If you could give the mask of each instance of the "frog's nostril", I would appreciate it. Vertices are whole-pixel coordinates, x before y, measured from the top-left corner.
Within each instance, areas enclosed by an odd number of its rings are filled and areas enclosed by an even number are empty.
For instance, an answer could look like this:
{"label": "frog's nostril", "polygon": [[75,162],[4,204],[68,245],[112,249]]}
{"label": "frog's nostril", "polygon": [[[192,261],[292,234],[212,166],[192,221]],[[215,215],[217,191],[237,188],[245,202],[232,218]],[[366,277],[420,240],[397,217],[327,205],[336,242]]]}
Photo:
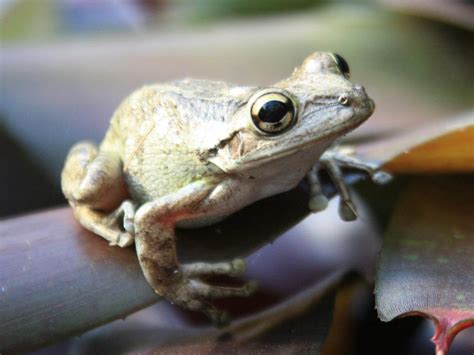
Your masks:
{"label": "frog's nostril", "polygon": [[365,88],[363,86],[359,85],[355,85],[354,88],[356,91],[365,93]]}
{"label": "frog's nostril", "polygon": [[338,101],[339,103],[345,106],[348,106],[350,103],[349,97],[346,95],[344,94],[339,96]]}

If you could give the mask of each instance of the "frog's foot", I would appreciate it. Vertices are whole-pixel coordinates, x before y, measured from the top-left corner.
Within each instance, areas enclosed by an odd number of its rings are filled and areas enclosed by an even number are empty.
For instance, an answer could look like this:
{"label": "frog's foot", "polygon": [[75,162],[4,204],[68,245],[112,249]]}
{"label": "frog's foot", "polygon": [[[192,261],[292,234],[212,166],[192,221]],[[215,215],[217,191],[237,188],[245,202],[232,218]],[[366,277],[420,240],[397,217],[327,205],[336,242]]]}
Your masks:
{"label": "frog's foot", "polygon": [[178,279],[171,288],[170,287],[164,296],[169,301],[189,310],[202,312],[208,316],[216,326],[223,326],[229,323],[230,318],[227,312],[219,310],[210,303],[211,300],[232,297],[247,297],[251,295],[258,289],[257,282],[251,281],[239,287],[230,287],[210,285],[202,280],[210,276],[221,275],[229,276],[233,277],[241,275],[245,270],[245,263],[240,258],[230,262],[212,263],[201,263],[185,264],[180,267]]}
{"label": "frog's foot", "polygon": [[127,247],[133,244],[134,240],[135,231],[134,230],[134,220],[136,208],[135,204],[129,200],[125,200],[114,212],[107,216],[106,220],[104,220],[104,224],[109,226],[112,228],[117,228],[122,231],[116,235],[116,240],[110,240],[110,245],[116,245],[122,247]]}
{"label": "frog's foot", "polygon": [[380,185],[386,184],[392,180],[392,176],[388,173],[379,169],[381,168],[374,162],[364,161],[354,156],[354,150],[350,147],[342,146],[328,151],[323,154],[323,159],[330,159],[334,161],[338,166],[344,168],[348,168],[357,170],[362,171],[368,174],[373,182]]}
{"label": "frog's foot", "polygon": [[337,190],[340,196],[339,213],[342,220],[347,221],[351,221],[357,219],[357,212],[356,207],[353,201],[348,187],[344,181],[341,168],[350,168],[363,171],[368,174],[375,183],[380,184],[384,184],[391,180],[391,175],[378,169],[377,164],[366,162],[349,155],[342,150],[331,150],[324,153],[320,159],[319,164],[310,171],[308,175],[308,180],[310,187],[310,194],[309,207],[311,211],[315,212],[323,210],[327,207],[327,198],[323,195],[320,183],[317,174],[317,170],[322,168],[327,171]]}
{"label": "frog's foot", "polygon": [[328,200],[322,192],[321,184],[319,180],[318,174],[318,166],[314,166],[310,171],[307,176],[310,191],[309,194],[309,201],[308,206],[311,212],[317,212],[322,211],[326,209],[328,205]]}
{"label": "frog's foot", "polygon": [[89,206],[77,205],[75,208],[75,213],[76,217],[83,226],[89,230],[99,235],[108,241],[110,245],[122,247],[127,247],[133,244],[135,236],[134,227],[134,221],[136,206],[129,200],[125,200],[116,210],[109,214],[105,214],[97,211]]}
{"label": "frog's foot", "polygon": [[182,265],[181,270],[185,276],[190,277],[203,276],[224,275],[234,277],[242,275],[245,271],[245,261],[242,259],[236,259],[230,262],[210,263],[200,262]]}
{"label": "frog's foot", "polygon": [[111,226],[117,225],[125,231],[131,234],[134,234],[134,220],[135,216],[136,206],[131,200],[125,200],[115,211],[108,215],[104,222]]}

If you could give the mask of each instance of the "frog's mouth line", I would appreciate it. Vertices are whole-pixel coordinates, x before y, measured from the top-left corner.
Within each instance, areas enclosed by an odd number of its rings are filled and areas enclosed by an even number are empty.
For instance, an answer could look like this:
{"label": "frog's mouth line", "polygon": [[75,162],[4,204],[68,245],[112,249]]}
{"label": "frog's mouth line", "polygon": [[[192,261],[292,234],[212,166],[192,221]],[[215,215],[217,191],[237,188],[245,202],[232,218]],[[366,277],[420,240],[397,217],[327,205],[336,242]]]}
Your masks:
{"label": "frog's mouth line", "polygon": [[[263,165],[269,161],[282,158],[303,151],[312,146],[317,142],[323,147],[328,146],[337,138],[344,135],[352,130],[365,121],[364,119],[354,125],[352,124],[339,125],[322,132],[318,135],[309,140],[303,142],[290,149],[273,150],[267,148],[266,150],[260,151],[237,160],[227,161],[222,157],[218,155],[215,158],[211,159],[212,163],[219,167],[223,171],[226,173],[231,173],[239,170],[239,168],[244,167],[244,169],[251,169],[251,168]],[[271,153],[267,152],[270,150]]]}
{"label": "frog's mouth line", "polygon": [[264,163],[269,160],[285,157],[304,150],[312,146],[318,141],[322,145],[326,141],[330,142],[343,135],[351,131],[355,127],[351,125],[348,125],[341,130],[341,126],[337,126],[334,128],[323,132],[319,135],[310,140],[297,145],[290,149],[286,149],[279,151],[275,151],[270,154],[265,156],[263,152],[262,157],[259,157],[260,154],[256,154],[251,156],[248,156],[238,162],[250,165],[254,162],[259,164]]}

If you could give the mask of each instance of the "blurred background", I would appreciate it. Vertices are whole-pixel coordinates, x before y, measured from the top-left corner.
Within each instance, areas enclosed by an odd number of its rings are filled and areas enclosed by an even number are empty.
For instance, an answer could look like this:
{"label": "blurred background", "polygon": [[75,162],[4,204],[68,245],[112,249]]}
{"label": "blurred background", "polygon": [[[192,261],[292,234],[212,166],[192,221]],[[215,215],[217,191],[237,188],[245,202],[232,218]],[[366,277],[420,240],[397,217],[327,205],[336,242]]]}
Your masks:
{"label": "blurred background", "polygon": [[[337,52],[345,58],[351,67],[353,81],[363,84],[378,107],[369,121],[347,138],[352,141],[370,141],[437,121],[447,120],[474,108],[474,2],[470,0],[372,0],[347,1],[325,0],[35,0],[0,0],[0,217],[7,217],[43,208],[64,204],[59,185],[60,171],[69,147],[80,139],[101,141],[113,111],[125,96],[143,84],[188,77],[215,79],[242,84],[268,85],[284,78],[310,53],[317,50]],[[415,326],[409,323],[387,330],[375,320],[374,314],[369,312],[361,339],[367,339],[369,332],[390,333],[394,328],[400,333],[411,333]],[[379,353],[365,343],[360,353]],[[427,339],[429,331],[416,329]],[[411,351],[419,353],[415,345]]]}
{"label": "blurred background", "polygon": [[376,114],[353,137],[388,134],[430,121],[446,118],[473,106],[473,2],[465,0],[382,0],[378,1],[284,0],[193,0],[0,0],[0,107],[1,157],[4,168],[0,174],[1,215],[5,216],[63,202],[59,189],[59,174],[68,148],[79,139],[101,140],[116,105],[133,90],[147,83],[189,77],[226,80],[240,84],[268,85],[285,77],[311,52],[317,50],[334,51],[344,56],[351,66],[353,80],[364,85],[377,104]]}

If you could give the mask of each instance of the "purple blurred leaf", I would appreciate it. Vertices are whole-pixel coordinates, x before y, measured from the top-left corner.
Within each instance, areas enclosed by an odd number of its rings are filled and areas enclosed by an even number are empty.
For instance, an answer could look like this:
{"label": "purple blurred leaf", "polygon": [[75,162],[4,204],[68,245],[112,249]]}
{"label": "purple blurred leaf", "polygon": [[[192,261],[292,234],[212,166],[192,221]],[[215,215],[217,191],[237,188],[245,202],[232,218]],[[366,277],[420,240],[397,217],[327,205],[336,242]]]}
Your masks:
{"label": "purple blurred leaf", "polygon": [[454,0],[381,0],[381,2],[390,7],[401,12],[436,20],[455,25],[472,30],[474,29],[474,6],[472,1]]}

